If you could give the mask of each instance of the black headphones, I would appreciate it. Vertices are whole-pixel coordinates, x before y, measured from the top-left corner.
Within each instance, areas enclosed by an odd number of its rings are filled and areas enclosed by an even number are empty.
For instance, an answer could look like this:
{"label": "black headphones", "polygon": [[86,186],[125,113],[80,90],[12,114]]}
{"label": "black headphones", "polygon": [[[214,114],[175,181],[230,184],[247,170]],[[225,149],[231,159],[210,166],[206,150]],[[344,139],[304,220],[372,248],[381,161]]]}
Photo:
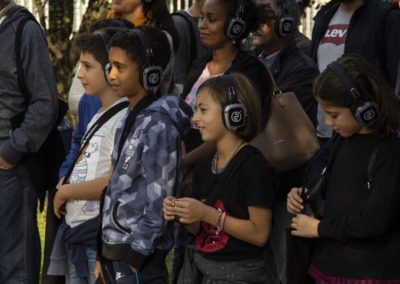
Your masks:
{"label": "black headphones", "polygon": [[[139,28],[136,28],[129,31],[133,32],[137,36],[144,50],[145,56],[145,65],[139,66],[140,70],[139,75],[140,76],[139,81],[142,87],[147,91],[151,93],[155,93],[161,84],[163,72],[163,68],[160,66],[154,64],[154,58],[153,51],[145,33]],[[109,77],[109,73],[111,69],[111,65],[112,64],[108,63],[105,69],[107,77]]]}
{"label": "black headphones", "polygon": [[279,4],[281,8],[282,16],[277,17],[275,24],[275,30],[276,34],[280,37],[286,37],[290,35],[294,32],[295,28],[295,19],[291,16],[290,15],[286,0],[278,0]]}
{"label": "black headphones", "polygon": [[102,42],[107,55],[107,61],[104,70],[104,74],[106,82],[110,85],[111,85],[111,82],[108,75],[109,75],[110,67],[111,67],[109,62],[108,59],[109,54],[110,50],[110,37],[106,31],[99,31],[94,34],[98,35]]}
{"label": "black headphones", "polygon": [[131,31],[138,37],[141,44],[144,50],[145,56],[145,64],[139,67],[141,71],[140,74],[140,82],[143,88],[148,92],[155,93],[161,84],[163,72],[163,68],[160,66],[155,64],[153,51],[146,35],[141,29],[136,28]]}
{"label": "black headphones", "polygon": [[236,93],[232,76],[228,75],[222,75],[222,76],[217,77],[221,79],[224,86],[228,101],[228,103],[223,109],[222,116],[222,120],[226,128],[230,130],[236,130],[245,126],[247,118],[247,111],[244,105],[239,102]]}
{"label": "black headphones", "polygon": [[224,27],[224,31],[226,36],[231,39],[240,39],[243,34],[245,31],[246,27],[246,23],[244,19],[245,5],[245,1],[247,0],[239,0],[238,5],[236,9],[235,16],[229,16],[225,22]]}
{"label": "black headphones", "polygon": [[353,82],[344,69],[336,62],[331,62],[327,67],[338,77],[341,82],[348,90],[351,95],[352,103],[350,107],[353,115],[357,120],[361,126],[371,126],[375,122],[378,117],[379,112],[377,103],[372,101],[366,101],[362,99],[360,93],[355,86]]}

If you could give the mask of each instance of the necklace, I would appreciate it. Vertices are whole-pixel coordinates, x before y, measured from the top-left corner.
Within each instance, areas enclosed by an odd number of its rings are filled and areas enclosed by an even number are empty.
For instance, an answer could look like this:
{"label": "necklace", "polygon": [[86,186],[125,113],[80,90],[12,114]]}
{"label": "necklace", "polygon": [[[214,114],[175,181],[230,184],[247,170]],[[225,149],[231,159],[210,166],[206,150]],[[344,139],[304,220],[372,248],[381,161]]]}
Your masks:
{"label": "necklace", "polygon": [[227,167],[233,158],[240,149],[245,143],[245,142],[243,139],[240,144],[236,147],[234,151],[231,155],[224,167],[220,168],[218,167],[218,163],[219,159],[218,152],[216,152],[213,158],[211,165],[211,170],[213,174],[219,174],[223,172]]}

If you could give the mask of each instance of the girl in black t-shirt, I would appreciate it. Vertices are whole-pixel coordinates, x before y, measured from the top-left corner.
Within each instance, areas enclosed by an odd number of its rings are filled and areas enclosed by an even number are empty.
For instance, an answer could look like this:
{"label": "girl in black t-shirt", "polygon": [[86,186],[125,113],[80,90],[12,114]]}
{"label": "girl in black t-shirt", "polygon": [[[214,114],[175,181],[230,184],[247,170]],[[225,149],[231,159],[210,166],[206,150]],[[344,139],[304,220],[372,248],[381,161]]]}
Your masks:
{"label": "girl in black t-shirt", "polygon": [[[260,128],[261,114],[257,96],[251,84],[243,75],[233,74],[212,78],[203,83],[198,90],[195,115],[193,121],[199,129],[203,140],[216,143],[216,153],[197,164],[193,182],[193,194],[195,198],[179,198],[167,197],[164,201],[164,215],[167,220],[177,220],[186,226],[187,230],[195,236],[194,249],[191,260],[203,275],[203,282],[211,283],[215,280],[233,281],[243,283],[267,283],[266,267],[263,257],[263,251],[267,244],[272,221],[273,191],[275,184],[275,175],[260,152],[248,143],[258,134]],[[187,283],[193,276],[188,273],[188,265],[185,265],[179,278],[181,283]],[[187,258],[184,263],[190,263]]]}
{"label": "girl in black t-shirt", "polygon": [[314,87],[314,94],[326,114],[325,123],[332,127],[340,136],[330,153],[326,174],[324,191],[325,201],[322,220],[299,213],[304,208],[299,188],[293,188],[288,195],[287,208],[290,213],[297,214],[292,220],[293,235],[308,238],[319,238],[314,247],[310,266],[308,272],[318,283],[400,283],[400,272],[398,262],[400,258],[400,227],[399,223],[400,213],[400,141],[396,134],[400,127],[398,105],[390,88],[373,66],[360,57],[350,54],[330,64],[317,80]]}

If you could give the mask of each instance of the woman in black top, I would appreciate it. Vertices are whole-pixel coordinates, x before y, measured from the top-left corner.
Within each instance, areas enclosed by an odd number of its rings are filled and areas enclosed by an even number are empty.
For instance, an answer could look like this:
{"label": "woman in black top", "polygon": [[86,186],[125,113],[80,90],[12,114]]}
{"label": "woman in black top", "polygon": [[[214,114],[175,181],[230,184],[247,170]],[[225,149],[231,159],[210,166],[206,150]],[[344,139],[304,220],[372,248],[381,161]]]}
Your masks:
{"label": "woman in black top", "polygon": [[308,273],[320,283],[400,283],[400,272],[398,262],[400,255],[400,227],[399,223],[400,213],[400,142],[396,134],[400,125],[397,103],[391,89],[374,68],[362,58],[355,56],[346,56],[329,65],[317,80],[314,89],[314,94],[326,114],[326,121],[340,137],[331,150],[326,175],[325,202],[324,213],[321,220],[299,213],[303,206],[299,188],[292,189],[288,196],[287,209],[297,216],[292,219],[293,235],[308,238],[317,238],[313,252],[311,264]]}
{"label": "woman in black top", "polygon": [[[195,172],[193,184],[193,194],[195,198],[181,198],[167,197],[164,201],[164,217],[168,220],[178,219],[195,236],[193,260],[185,259],[185,265],[179,278],[181,283],[190,283],[194,276],[188,272],[188,267],[192,262],[198,268],[203,276],[203,283],[211,283],[218,280],[239,283],[268,283],[265,263],[263,257],[263,251],[267,244],[272,222],[273,192],[276,182],[273,170],[269,167],[262,154],[254,147],[248,144],[257,134],[260,126],[261,117],[260,109],[254,89],[243,75],[236,74],[221,76],[207,80],[199,89],[197,97],[196,110],[193,121],[199,127],[203,141],[216,143],[216,153],[199,162]],[[224,270],[218,269],[224,266]]]}
{"label": "woman in black top", "polygon": [[[196,101],[196,94],[199,87],[206,79],[224,74],[228,74],[234,72],[239,72],[244,74],[248,78],[255,88],[259,97],[259,103],[262,109],[263,122],[266,121],[269,105],[270,95],[272,91],[272,84],[266,68],[257,58],[250,55],[241,49],[240,44],[243,39],[249,34],[250,30],[254,30],[257,26],[256,19],[256,9],[253,1],[237,0],[206,0],[201,11],[202,16],[199,25],[201,43],[211,51],[211,55],[201,59],[194,63],[190,73],[184,86],[183,96],[186,101],[193,109]],[[216,149],[215,145],[207,143],[199,147],[202,143],[198,130],[194,129],[186,142],[186,149],[187,153],[184,158],[184,166],[188,168],[201,158]]]}

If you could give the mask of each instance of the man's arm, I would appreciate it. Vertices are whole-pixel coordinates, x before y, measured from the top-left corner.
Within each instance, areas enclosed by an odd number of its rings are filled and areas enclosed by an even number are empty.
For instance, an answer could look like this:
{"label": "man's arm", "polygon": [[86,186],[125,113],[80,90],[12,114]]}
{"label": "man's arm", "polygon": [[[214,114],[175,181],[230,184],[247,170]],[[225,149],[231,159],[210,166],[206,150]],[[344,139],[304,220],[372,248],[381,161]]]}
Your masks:
{"label": "man's arm", "polygon": [[9,164],[16,165],[21,159],[24,153],[35,152],[40,148],[56,121],[57,113],[57,93],[55,79],[44,34],[39,26],[32,21],[28,21],[25,26],[22,32],[21,51],[21,59],[26,83],[31,99],[29,104],[25,113],[25,117],[20,126],[10,133],[10,139],[1,145],[0,150],[0,156]]}

